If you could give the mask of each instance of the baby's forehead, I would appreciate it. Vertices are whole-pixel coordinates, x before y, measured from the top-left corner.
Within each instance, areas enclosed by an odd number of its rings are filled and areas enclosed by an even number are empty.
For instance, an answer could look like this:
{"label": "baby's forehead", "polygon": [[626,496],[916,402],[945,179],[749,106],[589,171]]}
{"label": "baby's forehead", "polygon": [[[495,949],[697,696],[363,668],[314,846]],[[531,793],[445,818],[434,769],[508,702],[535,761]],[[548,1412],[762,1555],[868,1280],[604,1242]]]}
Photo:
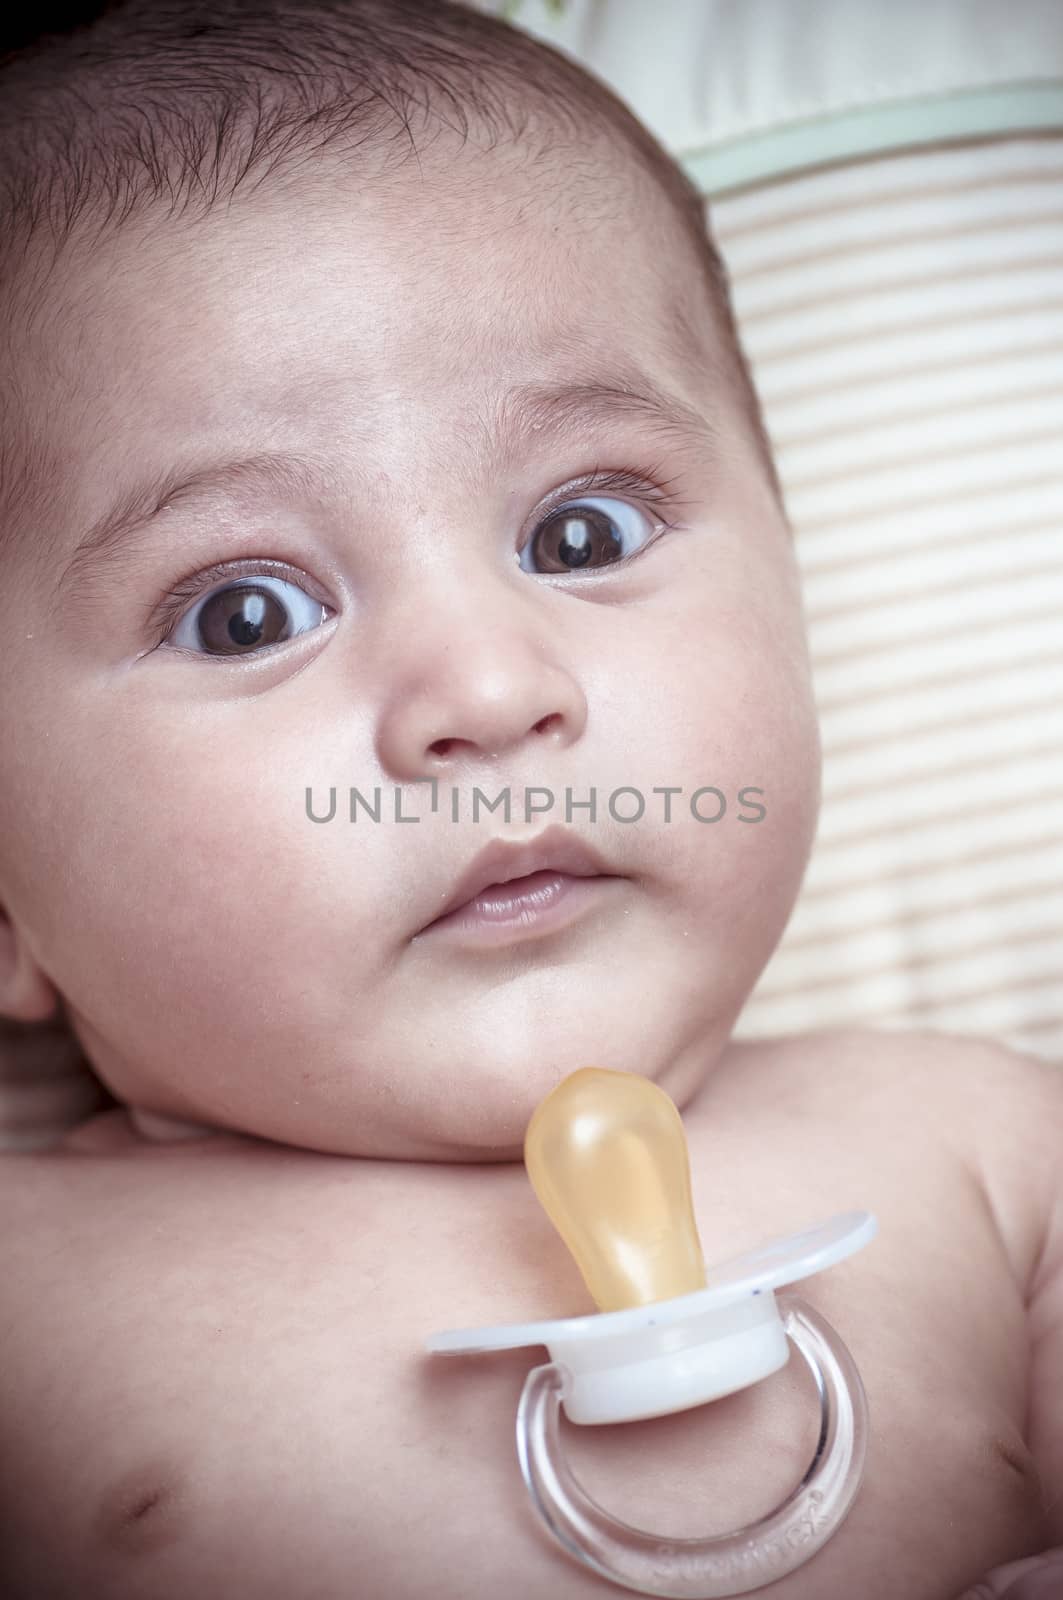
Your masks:
{"label": "baby's forehead", "polygon": [[367,190],[351,173],[256,193],[254,200],[185,221],[148,213],[127,228],[103,230],[60,263],[39,303],[26,377],[34,390],[56,400],[99,388],[100,375],[150,374],[173,364],[177,386],[198,371],[201,383],[218,387],[235,352],[249,382],[271,381],[296,390],[326,382],[334,365],[344,379],[356,362],[368,393],[385,372],[389,387],[425,390],[444,377],[451,392],[473,394],[495,376],[573,373],[580,364],[649,365],[695,393],[720,374],[719,343],[697,267],[675,229],[670,249],[661,251],[662,200],[656,218],[620,199],[592,214],[572,187],[544,187],[511,159],[499,164],[496,183],[450,179],[439,161]]}
{"label": "baby's forehead", "polygon": [[[507,390],[531,379],[614,388],[617,418],[626,393],[634,407],[646,373],[704,418],[743,411],[703,272],[667,198],[624,151],[587,147],[578,162],[533,163],[521,148],[440,144],[368,181],[335,151],[301,175],[285,174],[219,206],[173,218],[165,205],[76,233],[24,324],[35,336],[14,362],[26,386],[22,442],[39,462],[52,451],[47,510],[88,528],[104,508],[102,476],[108,456],[143,457],[145,484],[166,460],[252,453],[249,438],[230,453],[221,444],[238,417],[268,450],[276,417],[343,416],[354,454],[401,482],[400,445],[372,437],[369,416],[415,418],[443,440],[447,418],[467,437]],[[319,456],[342,457],[345,440],[323,422]]]}
{"label": "baby's forehead", "polygon": [[[651,265],[636,282],[637,250],[630,245],[623,269],[626,319],[616,316],[620,298],[606,295],[597,253],[628,233],[626,218],[613,217],[610,232],[585,220],[570,228],[557,252],[558,211],[543,208],[525,184],[509,195],[454,213],[406,271],[410,243],[437,213],[420,187],[388,193],[383,206],[354,210],[334,186],[326,196],[294,191],[185,225],[159,224],[99,238],[94,252],[63,264],[47,325],[48,358],[28,368],[38,445],[62,463],[50,481],[52,520],[72,525],[75,540],[107,521],[118,486],[128,491],[130,513],[201,467],[258,456],[301,435],[320,470],[297,499],[316,502],[315,486],[331,478],[333,503],[342,502],[345,463],[371,468],[374,495],[423,473],[434,450],[439,479],[465,473],[480,486],[534,456],[525,446],[581,437],[633,441],[639,410],[661,437],[666,406],[685,409],[688,438],[705,420],[696,400],[708,364],[711,331],[673,281],[657,279]],[[275,481],[291,500],[293,479],[282,472]],[[470,261],[467,238],[478,235],[481,253]]]}

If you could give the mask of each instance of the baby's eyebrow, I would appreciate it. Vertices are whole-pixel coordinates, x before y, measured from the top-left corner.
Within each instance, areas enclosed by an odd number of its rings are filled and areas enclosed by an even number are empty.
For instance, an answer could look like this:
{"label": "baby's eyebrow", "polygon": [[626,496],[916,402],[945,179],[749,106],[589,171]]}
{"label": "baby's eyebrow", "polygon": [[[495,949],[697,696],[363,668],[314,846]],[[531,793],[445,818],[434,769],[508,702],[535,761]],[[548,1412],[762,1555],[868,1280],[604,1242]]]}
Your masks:
{"label": "baby's eyebrow", "polygon": [[[578,428],[593,432],[634,418],[664,445],[696,448],[715,453],[720,437],[711,418],[660,386],[642,370],[629,366],[583,382],[526,382],[507,391],[481,426],[485,459],[506,463],[516,457],[532,434],[547,442]],[[267,452],[215,463],[170,467],[119,498],[80,538],[57,581],[60,590],[91,570],[95,577],[154,526],[159,514],[173,505],[190,506],[244,494],[277,494],[291,498],[343,494],[337,464],[307,453]]]}

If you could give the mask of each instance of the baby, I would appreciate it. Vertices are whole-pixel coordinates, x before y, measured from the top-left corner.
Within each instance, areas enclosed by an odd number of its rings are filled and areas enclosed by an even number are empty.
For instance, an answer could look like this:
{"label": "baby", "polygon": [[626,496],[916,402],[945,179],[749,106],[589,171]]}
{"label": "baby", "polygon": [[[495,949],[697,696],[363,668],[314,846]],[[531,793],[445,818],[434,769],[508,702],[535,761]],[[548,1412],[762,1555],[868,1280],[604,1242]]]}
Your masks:
{"label": "baby", "polygon": [[[533,1194],[520,1159],[529,1116],[561,1078],[587,1064],[645,1075],[672,1096],[685,1123],[699,1236],[710,1264],[855,1207],[878,1217],[873,1245],[800,1286],[852,1350],[871,1408],[867,1470],[850,1514],[823,1550],[770,1589],[781,1600],[951,1600],[981,1580],[979,1595],[1061,1595],[1063,1528],[1063,1072],[974,1037],[846,1032],[738,1043],[731,1032],[793,909],[817,827],[820,753],[793,543],[699,196],[667,155],[602,84],[508,24],[443,0],[213,0],[169,6],[138,0],[0,60],[0,616],[0,1015],[32,1023],[62,1008],[113,1102],[52,1150],[0,1161],[0,1591],[6,1600],[557,1599],[616,1592],[545,1539],[529,1508],[512,1441],[515,1405],[536,1350],[449,1361],[423,1353],[434,1330],[579,1314],[592,1308],[575,1267]],[[726,1532],[766,1513],[798,1482],[813,1453],[820,1414],[810,1376],[794,1361],[772,1379],[692,1412],[564,1433],[572,1470],[612,1514],[668,1537]]]}

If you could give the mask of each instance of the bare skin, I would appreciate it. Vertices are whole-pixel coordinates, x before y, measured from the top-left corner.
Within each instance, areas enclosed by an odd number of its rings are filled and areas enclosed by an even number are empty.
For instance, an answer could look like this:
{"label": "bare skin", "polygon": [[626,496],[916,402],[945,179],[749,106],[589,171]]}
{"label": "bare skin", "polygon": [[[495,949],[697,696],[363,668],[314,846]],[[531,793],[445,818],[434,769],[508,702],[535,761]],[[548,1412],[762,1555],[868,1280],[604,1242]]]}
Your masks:
{"label": "bare skin", "polygon": [[[224,1134],[167,1145],[145,1143],[120,1109],[89,1120],[55,1154],[9,1157],[0,1167],[4,1203],[17,1219],[0,1250],[8,1306],[0,1387],[6,1469],[0,1482],[0,1587],[9,1600],[179,1600],[253,1594],[261,1600],[348,1600],[351,1594],[529,1599],[605,1595],[608,1586],[554,1548],[528,1506],[512,1438],[523,1375],[545,1355],[534,1349],[468,1359],[426,1355],[422,1340],[435,1329],[580,1313],[591,1306],[574,1264],[536,1200],[522,1165],[349,1160]],[[952,1600],[992,1567],[1046,1550],[1053,1526],[1025,1434],[1029,1394],[1025,1292],[1043,1240],[1048,1144],[1060,1124],[1060,1090],[1050,1068],[971,1039],[847,1032],[733,1045],[684,1114],[700,1240],[708,1263],[856,1206],[875,1212],[881,1232],[860,1254],[795,1287],[846,1339],[865,1381],[873,1429],[865,1478],[849,1517],[823,1551],[771,1589],[782,1600]],[[697,1412],[598,1429],[562,1425],[570,1462],[587,1489],[616,1515],[671,1536],[727,1530],[766,1512],[794,1485],[811,1459],[819,1413],[810,1377],[797,1359],[769,1381]]]}

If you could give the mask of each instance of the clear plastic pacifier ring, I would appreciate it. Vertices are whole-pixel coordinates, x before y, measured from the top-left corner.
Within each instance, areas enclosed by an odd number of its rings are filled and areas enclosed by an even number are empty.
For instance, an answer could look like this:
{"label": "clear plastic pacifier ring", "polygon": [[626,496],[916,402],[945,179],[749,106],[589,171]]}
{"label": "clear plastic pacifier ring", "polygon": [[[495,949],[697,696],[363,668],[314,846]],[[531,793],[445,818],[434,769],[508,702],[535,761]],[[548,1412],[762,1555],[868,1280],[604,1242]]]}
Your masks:
{"label": "clear plastic pacifier ring", "polygon": [[[832,1325],[798,1296],[773,1291],[830,1266],[868,1244],[878,1230],[873,1215],[851,1211],[706,1270],[694,1218],[685,1134],[677,1107],[660,1087],[636,1074],[586,1067],[567,1076],[538,1106],[526,1129],[523,1158],[535,1193],[575,1259],[598,1314],[435,1334],[426,1342],[429,1351],[455,1354],[545,1344],[551,1361],[528,1372],[515,1421],[518,1461],[532,1507],[546,1533],[570,1557],[614,1584],[640,1593],[703,1600],[746,1593],[774,1582],[810,1559],[832,1536],[851,1507],[862,1475],[869,1431],[866,1395],[853,1359]],[[821,1412],[818,1445],[800,1482],[776,1509],[735,1532],[702,1538],[666,1539],[612,1517],[582,1488],[563,1456],[559,1411],[576,1424],[628,1421],[690,1409],[759,1381],[784,1367],[794,1345],[816,1380]]]}

